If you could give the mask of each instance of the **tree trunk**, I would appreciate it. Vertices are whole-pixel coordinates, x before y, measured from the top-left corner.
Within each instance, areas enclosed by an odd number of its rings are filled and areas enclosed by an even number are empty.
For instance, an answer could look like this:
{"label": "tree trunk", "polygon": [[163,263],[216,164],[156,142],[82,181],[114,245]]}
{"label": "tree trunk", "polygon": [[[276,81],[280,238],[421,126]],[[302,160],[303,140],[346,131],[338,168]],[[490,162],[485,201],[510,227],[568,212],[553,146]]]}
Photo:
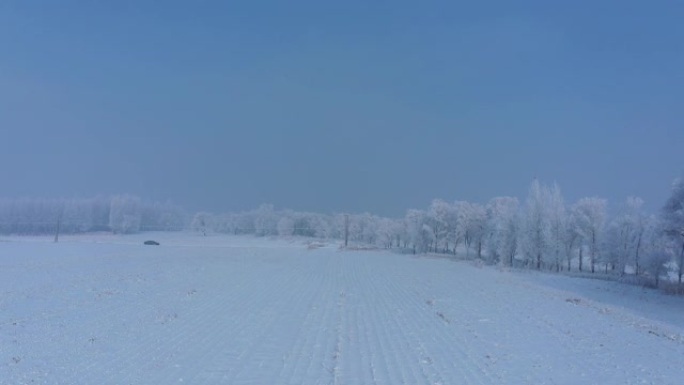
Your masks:
{"label": "tree trunk", "polygon": [[596,244],[595,233],[592,233],[592,240],[590,256],[591,273],[595,273],[595,258]]}
{"label": "tree trunk", "polygon": [[[345,215],[345,247],[349,246],[348,245],[349,229],[349,215]],[[414,253],[415,255],[415,252]]]}
{"label": "tree trunk", "polygon": [[636,248],[635,259],[635,275],[638,276],[639,274],[640,267],[639,262],[639,252],[641,244],[641,235],[639,235],[637,244]]}
{"label": "tree trunk", "polygon": [[682,277],[684,273],[684,242],[682,245],[682,249],[680,253],[679,265],[678,284],[680,287],[682,283]]}
{"label": "tree trunk", "polygon": [[582,247],[580,247],[578,251],[579,251],[579,271],[582,272],[583,270],[583,254]]}

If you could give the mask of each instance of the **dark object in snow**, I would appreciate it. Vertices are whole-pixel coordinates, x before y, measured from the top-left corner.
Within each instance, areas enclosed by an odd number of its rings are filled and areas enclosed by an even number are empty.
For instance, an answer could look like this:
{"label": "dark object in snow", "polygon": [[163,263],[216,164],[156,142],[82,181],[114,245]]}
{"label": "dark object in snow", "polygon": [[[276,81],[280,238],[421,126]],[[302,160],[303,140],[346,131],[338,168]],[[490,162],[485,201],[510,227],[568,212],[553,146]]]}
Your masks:
{"label": "dark object in snow", "polygon": [[144,242],[145,245],[160,245],[160,243],[153,240],[149,240]]}

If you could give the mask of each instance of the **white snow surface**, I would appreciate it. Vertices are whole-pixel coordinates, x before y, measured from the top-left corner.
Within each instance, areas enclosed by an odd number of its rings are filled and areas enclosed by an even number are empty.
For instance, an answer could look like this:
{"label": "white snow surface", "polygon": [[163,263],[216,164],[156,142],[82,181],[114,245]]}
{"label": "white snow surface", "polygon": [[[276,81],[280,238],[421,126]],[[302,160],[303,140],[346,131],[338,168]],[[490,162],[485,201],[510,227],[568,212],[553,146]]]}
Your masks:
{"label": "white snow surface", "polygon": [[[654,291],[608,282],[504,270],[441,257],[404,255],[381,251],[341,251],[336,244],[309,248],[305,239],[288,240],[175,233],[150,233],[126,236],[98,235],[63,237],[56,244],[46,237],[0,237],[0,384],[540,384],[684,384],[684,300]],[[159,240],[162,246],[143,246],[145,239]]]}

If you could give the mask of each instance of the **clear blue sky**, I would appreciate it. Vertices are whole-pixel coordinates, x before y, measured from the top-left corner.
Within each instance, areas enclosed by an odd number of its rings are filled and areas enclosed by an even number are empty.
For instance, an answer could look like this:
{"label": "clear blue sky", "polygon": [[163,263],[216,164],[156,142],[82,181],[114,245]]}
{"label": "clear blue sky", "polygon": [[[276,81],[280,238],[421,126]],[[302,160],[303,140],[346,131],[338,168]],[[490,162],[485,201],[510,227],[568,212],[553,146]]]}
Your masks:
{"label": "clear blue sky", "polygon": [[407,208],[427,206],[432,198],[483,202],[498,195],[524,196],[532,178],[559,183],[568,202],[586,196],[602,196],[616,205],[630,195],[642,196],[651,210],[662,206],[671,180],[684,171],[684,1],[497,1],[333,2],[311,1],[136,1],[102,3],[71,1],[3,1],[0,6],[0,196],[85,197],[101,193],[133,193],[149,199],[173,201],[190,208],[223,211],[251,208],[263,202],[300,210],[369,212],[400,217]]}

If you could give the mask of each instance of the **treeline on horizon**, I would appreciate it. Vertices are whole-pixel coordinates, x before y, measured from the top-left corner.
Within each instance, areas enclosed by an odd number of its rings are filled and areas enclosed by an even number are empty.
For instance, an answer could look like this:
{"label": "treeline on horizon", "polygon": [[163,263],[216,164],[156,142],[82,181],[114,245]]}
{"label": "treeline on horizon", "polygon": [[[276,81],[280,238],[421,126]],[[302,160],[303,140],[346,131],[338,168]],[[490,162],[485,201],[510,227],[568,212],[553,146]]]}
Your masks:
{"label": "treeline on horizon", "polygon": [[126,194],[108,197],[102,196],[84,199],[56,199],[34,198],[0,199],[0,234],[36,235],[61,233],[70,234],[104,231],[119,233],[133,233],[141,231],[164,231],[181,230],[187,227],[188,215],[181,207],[171,203],[147,202],[136,196]]}
{"label": "treeline on horizon", "polygon": [[660,278],[674,272],[680,287],[684,273],[684,178],[677,178],[672,185],[671,195],[656,215],[645,212],[641,198],[628,197],[609,218],[606,199],[593,197],[583,198],[572,204],[565,203],[559,185],[545,185],[536,180],[532,182],[526,201],[522,205],[516,197],[495,197],[485,204],[435,199],[426,209],[410,209],[402,219],[385,218],[369,214],[325,214],[287,210],[275,210],[274,206],[265,204],[254,210],[235,213],[218,214],[201,212],[191,215],[178,206],[170,203],[148,202],[132,195],[122,195],[84,199],[0,199],[0,234],[43,234],[106,231],[117,233],[132,233],[142,231],[176,231],[189,229],[205,235],[209,233],[250,234],[258,236],[295,236],[344,240],[354,245],[388,248],[399,248],[407,252],[455,254],[459,252],[487,263],[560,271],[601,272],[624,276],[650,277],[656,287]]}

